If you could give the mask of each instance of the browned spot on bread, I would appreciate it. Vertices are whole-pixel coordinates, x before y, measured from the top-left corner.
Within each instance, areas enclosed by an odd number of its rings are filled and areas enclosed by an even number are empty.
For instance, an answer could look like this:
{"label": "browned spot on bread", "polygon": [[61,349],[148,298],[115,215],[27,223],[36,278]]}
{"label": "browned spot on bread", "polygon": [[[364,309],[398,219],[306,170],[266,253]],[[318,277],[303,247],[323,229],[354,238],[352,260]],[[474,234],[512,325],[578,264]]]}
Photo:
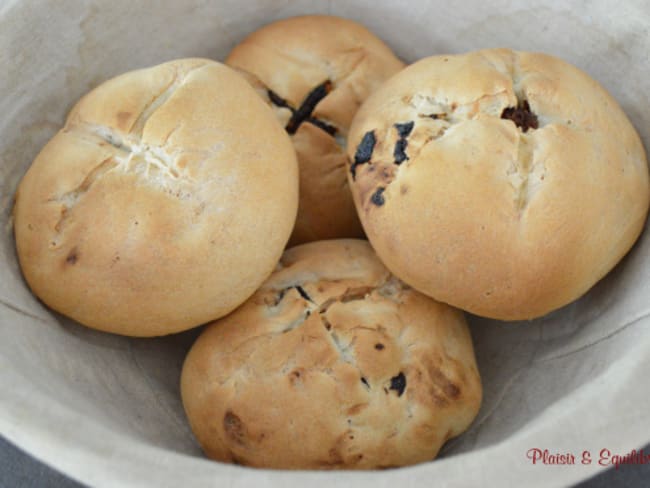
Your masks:
{"label": "browned spot on bread", "polygon": [[121,111],[117,113],[117,120],[119,129],[120,128],[124,128],[124,125],[129,121],[133,114],[131,112]]}
{"label": "browned spot on bread", "polygon": [[294,370],[288,375],[291,385],[294,386],[298,384],[302,383],[303,374],[304,370],[301,368],[299,368]]}
{"label": "browned spot on bread", "polygon": [[384,167],[381,172],[382,177],[385,181],[389,182],[393,179],[394,175],[394,169],[389,169],[385,167]]}
{"label": "browned spot on bread", "polygon": [[362,300],[369,294],[374,290],[374,287],[369,287],[364,286],[364,287],[349,288],[345,292],[340,298],[340,303],[345,303],[356,300]]}
{"label": "browned spot on bread", "polygon": [[430,370],[429,372],[434,385],[438,387],[449,399],[456,400],[460,395],[460,388],[446,377],[439,369],[435,368]]}
{"label": "browned spot on bread", "polygon": [[369,167],[368,171],[360,172],[355,183],[356,190],[365,210],[371,211],[368,209],[383,205],[386,199],[386,189],[394,180],[399,167],[393,164],[381,166],[379,163]]}
{"label": "browned spot on bread", "polygon": [[328,452],[329,460],[328,458],[327,464],[332,465],[339,465],[344,463],[344,461],[340,451],[340,447],[337,441],[337,445],[331,448]]}
{"label": "browned spot on bread", "polygon": [[460,395],[460,388],[456,385],[450,382],[445,385],[445,386],[443,391],[450,397],[454,399],[457,399]]}
{"label": "browned spot on bread", "polygon": [[247,466],[252,464],[244,457],[231,451],[229,451],[230,456],[233,463],[239,465],[243,466]]}
{"label": "browned spot on bread", "polygon": [[79,255],[77,248],[78,247],[73,247],[68,254],[65,260],[65,263],[69,265],[74,265],[78,261]]}
{"label": "browned spot on bread", "polygon": [[68,209],[66,206],[62,206],[61,209],[60,213],[60,217],[56,224],[55,225],[54,229],[57,233],[61,231],[62,225],[66,218],[68,213]]}
{"label": "browned spot on bread", "polygon": [[440,393],[436,388],[432,387],[429,390],[429,395],[431,398],[434,404],[439,407],[445,407],[449,405],[449,402],[446,396],[440,394]]}
{"label": "browned spot on bread", "polygon": [[344,463],[342,459],[332,461],[328,459],[328,460],[321,461],[317,461],[316,465],[320,468],[323,469],[330,469],[342,466]]}
{"label": "browned spot on bread", "polygon": [[400,188],[400,194],[403,195],[407,193],[408,189],[409,188],[405,185],[401,185]]}
{"label": "browned spot on bread", "polygon": [[321,313],[319,316],[323,325],[324,326],[326,330],[330,331],[332,329],[332,325],[326,317]]}
{"label": "browned spot on bread", "polygon": [[318,310],[320,314],[322,314],[326,313],[329,307],[333,304],[337,302],[337,297],[333,297],[326,300],[326,301],[321,304]]}
{"label": "browned spot on bread", "polygon": [[368,407],[368,403],[360,403],[354,405],[347,410],[347,415],[357,415],[367,407]]}
{"label": "browned spot on bread", "polygon": [[382,350],[386,347],[381,343],[376,343],[378,344],[374,344],[376,345],[374,346],[376,350]]}
{"label": "browned spot on bread", "polygon": [[236,414],[229,410],[225,414],[223,420],[223,428],[228,439],[239,445],[245,445],[246,443],[247,431],[245,426],[241,420]]}

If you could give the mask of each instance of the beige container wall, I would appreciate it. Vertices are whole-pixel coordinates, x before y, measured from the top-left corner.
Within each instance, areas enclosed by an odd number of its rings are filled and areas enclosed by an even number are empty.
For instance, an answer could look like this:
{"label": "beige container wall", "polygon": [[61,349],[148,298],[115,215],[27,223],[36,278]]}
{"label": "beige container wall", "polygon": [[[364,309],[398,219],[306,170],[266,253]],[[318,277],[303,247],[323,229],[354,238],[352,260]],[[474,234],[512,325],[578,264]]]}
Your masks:
{"label": "beige container wall", "polygon": [[[42,145],[57,131],[71,105],[90,88],[120,72],[190,55],[222,59],[236,42],[253,29],[272,20],[303,13],[332,13],[360,21],[376,32],[407,62],[429,55],[498,46],[550,52],[572,62],[600,81],[619,101],[642,136],[646,148],[650,147],[650,15],[647,0],[568,2],[480,1],[412,0],[408,3],[388,1],[157,1],[5,1],[0,4],[0,242],[0,433],[38,458],[78,480],[94,486],[247,486],[262,483],[266,486],[304,485],[333,487],[352,483],[376,487],[397,485],[471,486],[494,479],[504,486],[562,486],[601,472],[597,454],[604,448],[621,455],[650,441],[650,429],[647,414],[650,389],[650,235],[647,231],[623,262],[581,300],[544,318],[527,323],[505,324],[469,316],[485,388],[484,406],[470,432],[446,445],[439,461],[404,469],[366,473],[262,471],[213,463],[203,458],[188,429],[180,401],[178,384],[182,358],[198,331],[157,339],[129,339],[88,330],[46,309],[27,289],[17,264],[11,225],[11,208],[17,183]],[[577,466],[532,466],[526,454],[532,447],[576,455]],[[591,450],[592,465],[580,465],[580,454]]]}

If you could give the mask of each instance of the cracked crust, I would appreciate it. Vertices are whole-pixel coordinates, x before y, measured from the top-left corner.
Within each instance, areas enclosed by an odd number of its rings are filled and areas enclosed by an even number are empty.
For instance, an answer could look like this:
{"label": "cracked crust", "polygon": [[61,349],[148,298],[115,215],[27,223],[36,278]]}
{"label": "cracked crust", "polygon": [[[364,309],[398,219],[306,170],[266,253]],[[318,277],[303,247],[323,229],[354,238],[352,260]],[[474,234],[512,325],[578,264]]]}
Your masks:
{"label": "cracked crust", "polygon": [[16,198],[14,223],[18,255],[25,278],[36,295],[52,308],[88,326],[125,335],[152,336],[178,332],[224,315],[248,298],[273,269],[289,237],[297,207],[297,164],[291,142],[268,109],[242,79],[226,66],[204,59],[186,59],[124,74],[97,87],[75,104],[64,126],[42,150],[22,180]]}
{"label": "cracked crust", "polygon": [[465,431],[479,410],[482,392],[470,335],[461,312],[422,295],[393,277],[380,262],[366,241],[346,239],[305,244],[286,251],[276,270],[251,299],[233,313],[207,327],[185,359],[181,380],[183,403],[193,431],[209,458],[260,467],[295,469],[369,469],[408,465],[433,459],[445,441]]}
{"label": "cracked crust", "polygon": [[[618,104],[600,85],[580,70],[556,58],[543,54],[494,49],[453,56],[439,56],[423,59],[400,72],[373,94],[359,111],[351,127],[348,150],[349,158],[364,152],[364,161],[349,167],[348,178],[365,231],[382,261],[400,278],[427,295],[476,314],[504,320],[530,319],[547,313],[581,296],[609,271],[630,248],[643,228],[649,204],[648,165],[639,137]],[[374,144],[371,156],[363,144],[372,132]],[[381,205],[377,205],[376,191],[381,188]],[[404,137],[404,123],[414,125]]]}
{"label": "cracked crust", "polygon": [[[289,245],[317,240],[344,237],[362,237],[363,233],[349,190],[346,175],[345,139],[353,116],[364,99],[383,82],[405,66],[384,43],[362,26],[349,20],[330,16],[302,16],[279,21],[259,29],[234,48],[225,62],[242,71],[264,99],[273,107],[278,118],[291,134],[297,152],[300,169],[300,197],[297,221]],[[328,86],[328,92],[319,94],[318,87]],[[309,103],[311,93],[317,103]]]}

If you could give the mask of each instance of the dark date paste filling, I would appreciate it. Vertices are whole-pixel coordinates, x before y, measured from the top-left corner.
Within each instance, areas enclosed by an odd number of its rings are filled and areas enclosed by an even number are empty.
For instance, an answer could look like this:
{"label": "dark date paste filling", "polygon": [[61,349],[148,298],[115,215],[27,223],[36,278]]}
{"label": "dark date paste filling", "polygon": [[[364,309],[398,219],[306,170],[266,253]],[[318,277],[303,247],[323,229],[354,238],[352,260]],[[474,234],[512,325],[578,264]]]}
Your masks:
{"label": "dark date paste filling", "polygon": [[385,202],[385,200],[383,194],[385,190],[385,188],[383,187],[379,187],[373,194],[371,198],[371,202],[375,205],[378,206],[382,206]]}
{"label": "dark date paste filling", "polygon": [[286,108],[290,110],[292,115],[285,128],[288,133],[294,135],[303,122],[308,122],[333,136],[337,133],[337,128],[332,125],[311,115],[317,104],[331,92],[333,85],[330,80],[326,80],[310,91],[298,108],[292,107],[287,101],[272,90],[268,89],[267,94],[272,104],[281,108]]}
{"label": "dark date paste filling", "polygon": [[396,129],[400,138],[405,138],[409,136],[412,131],[414,126],[414,122],[412,121],[408,121],[410,122],[400,123],[395,123],[394,126]]}
{"label": "dark date paste filling", "polygon": [[531,111],[528,101],[525,100],[517,105],[517,107],[509,107],[504,109],[501,115],[501,118],[513,121],[517,127],[518,127],[525,133],[529,128],[536,129],[539,127],[538,119],[535,113]]}
{"label": "dark date paste filling", "polygon": [[399,138],[396,142],[393,154],[395,164],[400,164],[409,159],[406,153],[406,149],[408,145],[407,138],[413,130],[414,124],[413,120],[408,122],[400,123],[395,123],[394,126],[398,133]]}
{"label": "dark date paste filling", "polygon": [[400,164],[404,161],[409,159],[405,151],[408,144],[408,140],[401,138],[396,141],[393,155],[395,164]]}
{"label": "dark date paste filling", "polygon": [[397,392],[398,396],[401,396],[405,390],[406,386],[406,378],[402,371],[398,374],[390,379],[390,385],[389,389]]}
{"label": "dark date paste filling", "polygon": [[313,117],[306,118],[306,122],[310,123],[321,129],[326,132],[331,136],[335,136],[338,130],[337,128],[330,124],[317,118]]}
{"label": "dark date paste filling", "polygon": [[356,176],[356,170],[358,166],[369,162],[372,156],[376,142],[374,131],[367,131],[364,135],[356,151],[352,165],[351,163],[350,171],[354,180]]}
{"label": "dark date paste filling", "polygon": [[268,89],[267,93],[272,104],[282,108],[287,108],[293,112],[293,109],[285,99],[281,97],[272,90]]}
{"label": "dark date paste filling", "polygon": [[276,305],[280,303],[285,296],[287,291],[291,289],[295,289],[304,300],[314,303],[311,298],[301,285],[294,285],[281,290],[278,294],[275,300]]}
{"label": "dark date paste filling", "polygon": [[294,286],[294,287],[298,292],[302,298],[308,301],[312,302],[312,300],[311,298],[304,289],[299,285]]}

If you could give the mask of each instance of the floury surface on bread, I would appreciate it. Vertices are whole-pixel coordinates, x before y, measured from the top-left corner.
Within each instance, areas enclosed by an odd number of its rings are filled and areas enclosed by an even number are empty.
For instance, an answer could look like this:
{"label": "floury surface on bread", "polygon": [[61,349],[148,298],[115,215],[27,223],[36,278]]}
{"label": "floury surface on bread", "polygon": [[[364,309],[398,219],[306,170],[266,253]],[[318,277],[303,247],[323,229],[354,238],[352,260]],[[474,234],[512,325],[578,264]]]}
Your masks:
{"label": "floury surface on bread", "polygon": [[46,144],[19,185],[13,214],[17,249],[24,276],[32,290],[50,307],[90,327],[131,336],[157,336],[188,329],[224,315],[246,300],[273,270],[289,238],[297,208],[298,175],[296,157],[290,141],[273,114],[241,77],[224,65],[204,59],[183,59],[128,73],[101,84],[75,104],[63,128]]}
{"label": "floury surface on bread", "polygon": [[213,459],[258,467],[293,469],[366,469],[394,467],[432,460],[446,441],[466,430],[480,409],[482,390],[470,335],[462,312],[435,301],[406,286],[388,272],[365,240],[333,240],[306,244],[286,250],[275,272],[246,303],[228,316],[208,326],[190,350],[181,373],[181,394],[191,427],[207,455]]}
{"label": "floury surface on bread", "polygon": [[549,55],[496,49],[453,56],[435,56],[418,61],[389,80],[366,101],[357,114],[351,128],[348,148],[350,185],[364,230],[380,258],[395,275],[426,295],[476,314],[503,320],[532,319],[577,299],[613,268],[634,243],[643,228],[649,205],[648,165],[639,136],[617,103],[599,84],[574,66]]}
{"label": "floury surface on bread", "polygon": [[320,15],[289,18],[268,25],[256,31],[235,47],[226,60],[226,64],[241,70],[275,112],[281,122],[291,136],[298,155],[300,171],[300,194],[297,221],[290,241],[292,245],[310,241],[343,237],[362,237],[363,233],[347,183],[345,141],[352,118],[360,105],[381,83],[403,68],[403,64],[383,42],[362,26],[352,21],[337,17]]}

